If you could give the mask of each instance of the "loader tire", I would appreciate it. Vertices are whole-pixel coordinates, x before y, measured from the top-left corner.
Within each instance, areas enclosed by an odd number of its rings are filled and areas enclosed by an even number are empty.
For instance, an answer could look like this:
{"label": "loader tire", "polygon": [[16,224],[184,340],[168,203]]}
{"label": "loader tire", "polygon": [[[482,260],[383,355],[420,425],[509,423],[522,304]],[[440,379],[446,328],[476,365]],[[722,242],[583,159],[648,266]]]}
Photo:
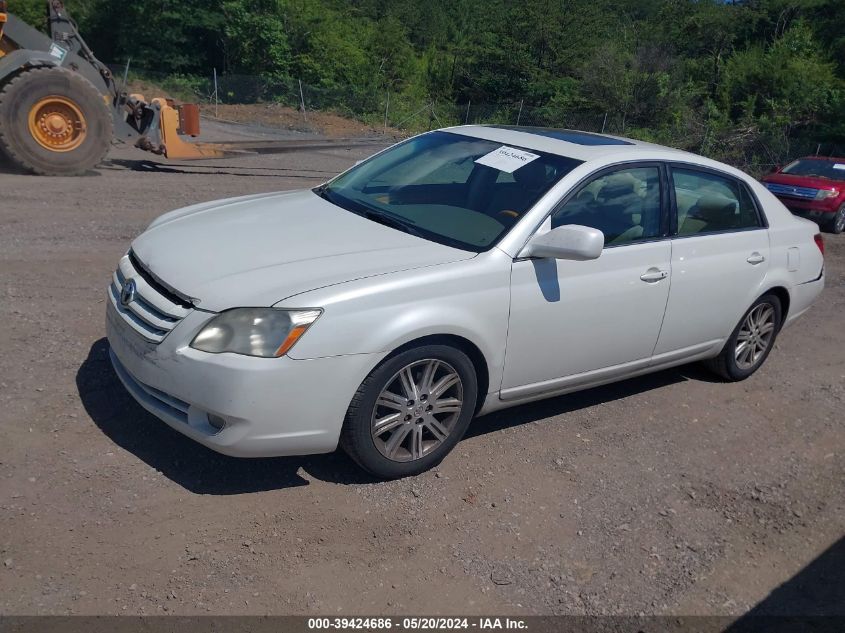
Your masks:
{"label": "loader tire", "polygon": [[14,77],[0,91],[0,150],[15,166],[32,173],[51,176],[68,176],[84,174],[99,164],[107,154],[113,137],[113,121],[104,97],[91,82],[75,72],[56,67],[40,67],[27,70]]}

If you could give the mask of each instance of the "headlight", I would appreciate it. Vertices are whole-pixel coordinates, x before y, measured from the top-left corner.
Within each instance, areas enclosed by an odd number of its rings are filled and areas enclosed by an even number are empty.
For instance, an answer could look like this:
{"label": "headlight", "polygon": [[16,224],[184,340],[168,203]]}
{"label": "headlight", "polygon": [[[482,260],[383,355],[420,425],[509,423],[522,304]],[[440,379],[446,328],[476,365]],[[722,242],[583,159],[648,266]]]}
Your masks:
{"label": "headlight", "polygon": [[302,310],[289,310],[269,308],[240,308],[224,312],[213,318],[195,337],[190,346],[196,349],[211,353],[231,352],[251,356],[270,358],[279,357],[287,353],[322,313],[320,309]]}
{"label": "headlight", "polygon": [[824,200],[829,198],[833,198],[839,196],[840,192],[835,189],[825,190],[827,189],[819,189],[816,195],[816,200]]}

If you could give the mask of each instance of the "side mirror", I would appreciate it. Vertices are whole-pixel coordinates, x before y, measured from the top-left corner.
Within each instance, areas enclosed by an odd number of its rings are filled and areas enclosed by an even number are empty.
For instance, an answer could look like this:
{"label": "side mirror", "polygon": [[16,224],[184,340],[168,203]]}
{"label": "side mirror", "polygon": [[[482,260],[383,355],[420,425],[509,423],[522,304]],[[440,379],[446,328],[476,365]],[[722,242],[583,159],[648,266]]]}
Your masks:
{"label": "side mirror", "polygon": [[565,225],[554,229],[544,234],[534,236],[520,253],[519,257],[529,257],[563,259],[579,261],[593,260],[599,258],[604,246],[604,235],[600,230],[582,225]]}

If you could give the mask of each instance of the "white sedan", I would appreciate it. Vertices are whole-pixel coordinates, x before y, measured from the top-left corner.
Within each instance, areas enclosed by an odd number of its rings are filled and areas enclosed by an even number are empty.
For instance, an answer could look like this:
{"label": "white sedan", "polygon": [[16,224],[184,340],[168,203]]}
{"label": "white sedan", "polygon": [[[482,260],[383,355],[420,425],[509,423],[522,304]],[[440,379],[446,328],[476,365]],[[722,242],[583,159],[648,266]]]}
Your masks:
{"label": "white sedan", "polygon": [[423,134],[385,150],[314,190],[264,194],[202,204],[169,213],[154,221],[121,260],[108,293],[107,326],[112,362],[124,385],[143,407],[189,438],[224,454],[249,457],[332,452],[340,444],[363,468],[385,479],[415,474],[434,466],[458,443],[473,416],[702,359],[725,380],[742,380],[756,371],[766,359],[780,330],[807,310],[824,285],[823,243],[815,224],[795,217],[757,181],[732,167],[688,153],[620,138],[565,130],[466,125]]}

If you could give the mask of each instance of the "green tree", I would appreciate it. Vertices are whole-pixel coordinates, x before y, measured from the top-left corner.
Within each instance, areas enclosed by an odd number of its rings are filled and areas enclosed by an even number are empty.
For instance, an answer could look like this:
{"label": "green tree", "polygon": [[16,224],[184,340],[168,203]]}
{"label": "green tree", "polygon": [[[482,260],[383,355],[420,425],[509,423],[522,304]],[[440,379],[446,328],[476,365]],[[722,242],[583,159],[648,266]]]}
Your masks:
{"label": "green tree", "polygon": [[284,20],[284,4],[279,0],[226,0],[222,5],[223,19],[222,47],[225,54],[225,70],[251,74],[265,74],[275,78],[288,76],[291,65],[291,50],[288,43]]}

